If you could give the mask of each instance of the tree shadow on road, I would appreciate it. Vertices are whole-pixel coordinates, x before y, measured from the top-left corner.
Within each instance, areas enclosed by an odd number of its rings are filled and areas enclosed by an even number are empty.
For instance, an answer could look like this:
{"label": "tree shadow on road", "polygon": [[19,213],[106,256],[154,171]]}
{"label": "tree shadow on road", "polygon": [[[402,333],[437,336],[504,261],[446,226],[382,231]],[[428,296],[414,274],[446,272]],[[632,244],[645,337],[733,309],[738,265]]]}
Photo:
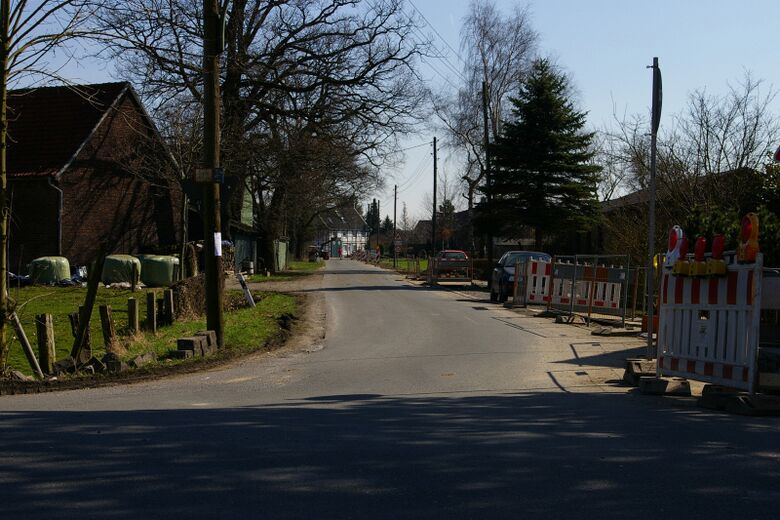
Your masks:
{"label": "tree shadow on road", "polygon": [[115,518],[163,517],[168,518],[436,518],[659,518],[658,514],[679,518],[772,518],[780,497],[778,435],[780,421],[718,415],[684,407],[670,407],[645,396],[547,393],[519,393],[485,396],[385,396],[370,394],[323,396],[273,405],[237,408],[83,412],[7,412],[0,414],[0,507],[4,518],[99,516]]}

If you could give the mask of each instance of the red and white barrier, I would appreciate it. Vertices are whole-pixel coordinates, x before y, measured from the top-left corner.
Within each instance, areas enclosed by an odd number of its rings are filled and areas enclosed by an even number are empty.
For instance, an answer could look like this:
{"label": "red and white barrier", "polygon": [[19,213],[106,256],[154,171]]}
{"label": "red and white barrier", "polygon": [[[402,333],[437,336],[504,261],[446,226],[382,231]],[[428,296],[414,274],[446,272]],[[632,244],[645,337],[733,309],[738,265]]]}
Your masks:
{"label": "red and white barrier", "polygon": [[595,282],[592,307],[598,309],[619,309],[621,302],[621,283],[599,282]]}
{"label": "red and white barrier", "polygon": [[552,272],[552,263],[539,260],[528,260],[526,268],[526,303],[535,304],[545,304],[550,301],[550,284]]}
{"label": "red and white barrier", "polygon": [[[571,290],[572,281],[568,279],[555,279],[552,284],[553,288],[548,300],[554,305],[564,306],[573,304],[579,311],[590,306],[594,310],[608,311],[612,313],[621,309],[622,284],[603,281],[594,281],[582,280],[576,281],[574,295]],[[588,305],[591,299],[591,287],[593,287],[592,305]]]}
{"label": "red and white barrier", "polygon": [[753,393],[755,386],[761,303],[762,257],[759,253],[754,263],[738,264],[732,253],[726,262],[726,276],[705,278],[676,275],[669,269],[664,269],[660,297],[657,371],[659,375],[679,376],[746,390]]}

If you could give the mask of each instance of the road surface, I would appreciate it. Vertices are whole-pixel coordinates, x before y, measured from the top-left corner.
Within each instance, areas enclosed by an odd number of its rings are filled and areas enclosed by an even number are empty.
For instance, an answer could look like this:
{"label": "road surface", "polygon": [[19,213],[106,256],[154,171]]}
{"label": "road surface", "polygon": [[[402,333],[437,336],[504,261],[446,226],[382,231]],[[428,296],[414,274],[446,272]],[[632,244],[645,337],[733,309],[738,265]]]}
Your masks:
{"label": "road surface", "polygon": [[322,280],[305,291],[324,300],[326,339],[275,355],[255,356],[215,370],[127,386],[0,398],[0,518],[389,518],[780,518],[780,419],[730,416],[696,409],[690,402],[642,396],[607,382],[620,372],[611,368],[635,346],[620,339],[596,340],[579,329],[504,309],[468,293],[425,289],[406,282],[398,275],[349,260],[330,260]]}

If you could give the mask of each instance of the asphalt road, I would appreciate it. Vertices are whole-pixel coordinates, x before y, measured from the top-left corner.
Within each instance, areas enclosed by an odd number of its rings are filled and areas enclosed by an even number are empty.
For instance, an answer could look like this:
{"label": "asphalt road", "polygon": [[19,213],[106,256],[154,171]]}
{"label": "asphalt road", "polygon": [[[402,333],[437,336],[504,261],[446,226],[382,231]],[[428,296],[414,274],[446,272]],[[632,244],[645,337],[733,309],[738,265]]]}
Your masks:
{"label": "asphalt road", "polygon": [[618,340],[597,341],[580,330],[506,310],[465,293],[426,289],[409,284],[396,275],[354,262],[331,260],[321,283],[306,290],[324,297],[327,325],[326,339],[274,356],[258,356],[215,370],[165,380],[118,387],[0,398],[0,519],[13,518],[463,518],[780,518],[780,419],[748,418],[703,411],[684,401],[641,396],[609,383],[613,366],[635,346]]}

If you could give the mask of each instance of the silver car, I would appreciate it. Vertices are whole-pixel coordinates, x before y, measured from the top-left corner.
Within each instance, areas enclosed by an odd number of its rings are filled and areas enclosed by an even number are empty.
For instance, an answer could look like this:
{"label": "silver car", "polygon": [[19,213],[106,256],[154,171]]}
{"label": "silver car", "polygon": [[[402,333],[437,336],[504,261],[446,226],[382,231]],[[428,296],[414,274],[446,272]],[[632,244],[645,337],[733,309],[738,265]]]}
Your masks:
{"label": "silver car", "polygon": [[538,260],[547,262],[551,262],[551,256],[547,253],[531,251],[509,251],[502,256],[492,271],[491,280],[490,301],[506,302],[514,282],[515,264],[519,262],[523,264],[529,260]]}

